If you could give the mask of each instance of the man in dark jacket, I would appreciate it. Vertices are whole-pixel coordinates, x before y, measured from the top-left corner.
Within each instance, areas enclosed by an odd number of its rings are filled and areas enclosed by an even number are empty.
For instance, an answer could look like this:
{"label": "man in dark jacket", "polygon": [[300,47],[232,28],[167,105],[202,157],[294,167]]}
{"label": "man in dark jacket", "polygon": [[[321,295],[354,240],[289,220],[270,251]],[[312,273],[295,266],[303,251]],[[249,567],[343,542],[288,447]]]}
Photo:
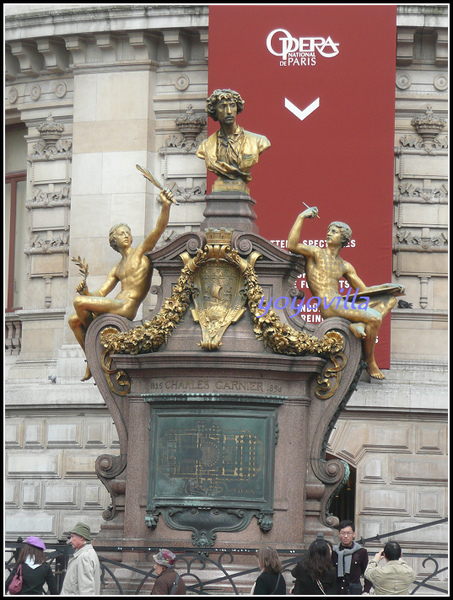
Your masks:
{"label": "man in dark jacket", "polygon": [[157,576],[151,595],[186,595],[186,587],[182,578],[176,572],[174,568],[176,557],[169,549],[161,549],[159,553],[153,556],[155,564],[155,570],[158,576]]}
{"label": "man in dark jacket", "polygon": [[362,590],[360,578],[364,573],[368,564],[368,553],[361,545],[355,542],[355,530],[353,521],[346,520],[340,523],[338,527],[339,531],[340,543],[333,547],[332,562],[337,570],[337,588],[336,593],[342,595],[360,595],[363,593],[368,593],[372,585],[367,579]]}

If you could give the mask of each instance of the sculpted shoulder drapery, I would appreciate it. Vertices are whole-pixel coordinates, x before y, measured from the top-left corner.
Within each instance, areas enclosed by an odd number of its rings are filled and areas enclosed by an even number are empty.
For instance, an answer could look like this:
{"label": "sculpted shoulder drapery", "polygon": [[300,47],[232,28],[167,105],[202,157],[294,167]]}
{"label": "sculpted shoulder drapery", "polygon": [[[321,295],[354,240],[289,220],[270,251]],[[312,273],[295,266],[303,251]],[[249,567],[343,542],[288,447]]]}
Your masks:
{"label": "sculpted shoulder drapery", "polygon": [[215,90],[207,100],[207,106],[206,110],[209,116],[220,123],[220,129],[201,143],[197,151],[197,156],[205,160],[207,169],[216,174],[218,178],[213,187],[213,191],[227,191],[231,189],[248,192],[247,183],[251,181],[250,169],[257,163],[261,154],[271,146],[270,142],[265,136],[247,131],[237,125],[236,120],[237,114],[243,110],[244,102],[239,94],[232,90],[227,89],[223,90]]}

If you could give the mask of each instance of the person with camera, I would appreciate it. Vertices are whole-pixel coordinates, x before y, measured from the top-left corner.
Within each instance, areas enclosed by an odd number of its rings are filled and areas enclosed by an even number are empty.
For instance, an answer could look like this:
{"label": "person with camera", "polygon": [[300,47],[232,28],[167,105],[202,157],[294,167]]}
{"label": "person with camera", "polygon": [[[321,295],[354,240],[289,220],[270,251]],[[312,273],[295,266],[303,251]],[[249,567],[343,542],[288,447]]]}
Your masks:
{"label": "person with camera", "polygon": [[[400,545],[396,542],[392,541],[386,544],[383,550],[376,554],[369,562],[364,576],[373,584],[375,595],[408,595],[410,586],[413,582],[415,578],[415,573],[411,567],[401,558],[402,552]],[[384,564],[379,564],[382,558],[386,559]]]}

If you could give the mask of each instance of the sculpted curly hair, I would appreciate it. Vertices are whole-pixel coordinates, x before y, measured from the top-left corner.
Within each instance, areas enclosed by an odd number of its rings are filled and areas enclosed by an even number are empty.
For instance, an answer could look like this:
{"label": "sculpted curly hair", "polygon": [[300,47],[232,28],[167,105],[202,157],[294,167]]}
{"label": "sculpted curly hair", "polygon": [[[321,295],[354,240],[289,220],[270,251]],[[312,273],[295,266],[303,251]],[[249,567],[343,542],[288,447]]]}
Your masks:
{"label": "sculpted curly hair", "polygon": [[242,98],[239,93],[233,90],[229,89],[216,89],[206,101],[206,112],[214,121],[218,121],[217,114],[217,105],[221,100],[225,99],[229,100],[232,99],[236,103],[238,115],[243,110],[245,101]]}
{"label": "sculpted curly hair", "polygon": [[345,223],[338,221],[333,221],[328,227],[328,231],[329,231],[331,227],[335,226],[339,229],[342,237],[342,247],[343,247],[347,246],[350,240],[352,235],[352,231],[350,227]]}
{"label": "sculpted curly hair", "polygon": [[124,226],[128,228],[130,232],[131,231],[129,226],[125,223],[120,223],[116,225],[115,225],[110,229],[109,234],[109,243],[112,248],[113,249],[118,252],[118,248],[114,235],[116,231],[119,227]]}

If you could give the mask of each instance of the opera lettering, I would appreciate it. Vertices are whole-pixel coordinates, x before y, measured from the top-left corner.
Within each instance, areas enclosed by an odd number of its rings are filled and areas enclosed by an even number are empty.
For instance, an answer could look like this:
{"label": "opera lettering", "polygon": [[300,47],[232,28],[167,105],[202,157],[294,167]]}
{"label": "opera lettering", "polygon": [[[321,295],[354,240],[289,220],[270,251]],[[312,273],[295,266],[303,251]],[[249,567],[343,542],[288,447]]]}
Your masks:
{"label": "opera lettering", "polygon": [[266,45],[269,52],[274,55],[281,57],[280,66],[315,66],[318,54],[325,58],[331,58],[337,56],[339,52],[339,43],[335,43],[329,35],[327,38],[319,37],[303,37],[295,38],[286,29],[275,29],[267,36]]}

